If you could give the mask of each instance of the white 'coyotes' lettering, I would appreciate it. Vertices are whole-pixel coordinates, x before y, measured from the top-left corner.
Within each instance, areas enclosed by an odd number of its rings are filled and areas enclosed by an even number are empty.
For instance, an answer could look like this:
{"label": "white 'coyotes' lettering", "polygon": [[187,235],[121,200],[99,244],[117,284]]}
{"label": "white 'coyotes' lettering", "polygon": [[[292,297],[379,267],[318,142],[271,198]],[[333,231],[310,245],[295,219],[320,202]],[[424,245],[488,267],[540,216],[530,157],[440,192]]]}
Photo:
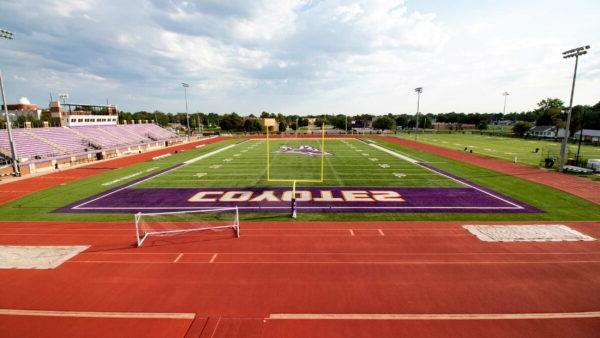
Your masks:
{"label": "white 'coyotes' lettering", "polygon": [[[333,202],[405,202],[401,194],[395,191],[379,190],[340,190],[341,197],[334,197],[332,190],[327,190],[315,191],[314,197],[312,191],[304,190],[296,190],[296,201]],[[234,191],[206,191],[198,192],[189,199],[190,202],[267,202],[287,202],[291,201],[292,195],[292,191],[288,190],[279,193],[279,197],[273,190],[267,190],[260,192],[256,192],[257,196],[254,191],[238,190]]]}

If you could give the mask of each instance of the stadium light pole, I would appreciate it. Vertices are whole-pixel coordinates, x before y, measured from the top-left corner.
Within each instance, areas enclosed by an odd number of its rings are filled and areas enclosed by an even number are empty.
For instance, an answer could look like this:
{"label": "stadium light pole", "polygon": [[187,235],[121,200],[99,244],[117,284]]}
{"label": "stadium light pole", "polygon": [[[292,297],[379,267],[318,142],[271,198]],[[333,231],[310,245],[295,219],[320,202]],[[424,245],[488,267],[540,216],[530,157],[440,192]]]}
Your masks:
{"label": "stadium light pole", "polygon": [[186,114],[186,118],[188,133],[188,140],[191,136],[191,132],[189,119],[188,106],[187,92],[187,88],[189,88],[189,84],[185,83],[182,83],[182,85],[184,89],[185,100]]}
{"label": "stadium light pole", "polygon": [[562,53],[564,60],[575,56],[575,62],[573,78],[572,82],[571,93],[565,128],[565,134],[562,141],[561,145],[560,158],[560,162],[559,171],[564,171],[566,148],[569,136],[570,125],[572,112],[574,93],[575,87],[579,56],[585,55],[590,47],[591,46],[587,45],[566,51]]}
{"label": "stadium light pole", "polygon": [[502,95],[504,96],[504,100],[503,115],[505,115],[506,110],[507,98],[510,94],[508,92],[504,92]]}
{"label": "stadium light pole", "polygon": [[[0,88],[2,99],[2,105],[4,112],[7,126],[7,130],[13,165],[14,175],[16,176],[20,176],[20,172],[17,160],[17,153],[15,144],[13,138],[12,131],[12,127],[10,119],[8,112],[5,94],[3,80],[1,72],[0,73]],[[5,39],[12,40],[14,39],[14,34],[11,32],[6,30],[0,29],[0,37]]]}
{"label": "stadium light pole", "polygon": [[346,113],[345,115],[345,134],[347,134],[348,130],[348,117]]}
{"label": "stadium light pole", "polygon": [[423,88],[421,87],[417,87],[419,88],[415,88],[415,92],[417,92],[418,96],[417,104],[416,121],[416,125],[415,140],[417,137],[417,135],[419,131],[419,118],[420,100],[420,96],[422,92]]}

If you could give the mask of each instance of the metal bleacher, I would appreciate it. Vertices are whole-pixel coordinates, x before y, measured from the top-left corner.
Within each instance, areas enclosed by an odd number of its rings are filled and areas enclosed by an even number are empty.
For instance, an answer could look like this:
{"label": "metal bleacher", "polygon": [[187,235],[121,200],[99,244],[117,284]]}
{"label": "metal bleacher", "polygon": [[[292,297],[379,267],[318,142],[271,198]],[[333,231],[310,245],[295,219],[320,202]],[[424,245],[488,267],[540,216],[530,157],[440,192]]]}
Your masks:
{"label": "metal bleacher", "polygon": [[[174,139],[177,135],[165,129],[153,124],[139,124],[133,125],[91,126],[74,127],[70,128],[64,127],[34,128],[13,128],[13,135],[18,156],[21,161],[30,160],[39,160],[84,153],[89,151],[108,150],[112,149]],[[3,128],[0,132],[0,154],[11,156],[7,130]]]}

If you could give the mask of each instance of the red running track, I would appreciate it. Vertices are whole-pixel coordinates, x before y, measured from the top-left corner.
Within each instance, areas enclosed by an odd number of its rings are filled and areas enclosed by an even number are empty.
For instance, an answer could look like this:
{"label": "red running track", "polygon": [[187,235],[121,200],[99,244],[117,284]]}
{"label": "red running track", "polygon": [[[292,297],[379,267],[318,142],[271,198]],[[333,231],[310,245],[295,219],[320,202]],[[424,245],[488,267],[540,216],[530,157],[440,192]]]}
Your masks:
{"label": "red running track", "polygon": [[522,164],[516,164],[506,161],[482,155],[474,154],[417,142],[388,136],[379,136],[380,139],[393,143],[431,153],[474,165],[491,170],[555,188],[585,199],[600,205],[600,182],[590,180],[543,169],[529,166]]}
{"label": "red running track", "polygon": [[[209,233],[154,239],[141,248],[133,248],[134,232],[129,223],[98,223],[0,222],[0,245],[92,245],[88,250],[53,270],[0,270],[0,309],[92,312],[104,315],[108,313],[172,313],[194,314],[194,320],[160,318],[152,321],[153,330],[145,336],[206,337],[454,337],[596,337],[600,329],[600,242],[487,243],[480,241],[461,228],[461,222],[364,222],[344,223],[322,222],[263,222],[242,224],[242,238],[235,239],[230,232]],[[74,319],[31,314],[26,323],[20,314],[4,314],[0,311],[0,337],[16,327],[20,336],[73,336],[87,330],[99,335],[118,336],[111,327],[114,320],[122,336],[139,336],[140,318],[111,319],[81,316]],[[595,238],[600,238],[600,222],[567,222],[571,227]],[[80,331],[66,331],[73,325]],[[75,322],[64,328],[64,321]]]}
{"label": "red running track", "polygon": [[199,144],[208,144],[218,142],[228,138],[224,137],[217,137],[188,143],[151,151],[140,154],[113,159],[71,169],[67,169],[47,174],[19,179],[8,183],[0,184],[0,205],[32,193],[86,177],[100,174],[104,172],[142,162],[149,160],[153,157],[177,151],[192,149]]}

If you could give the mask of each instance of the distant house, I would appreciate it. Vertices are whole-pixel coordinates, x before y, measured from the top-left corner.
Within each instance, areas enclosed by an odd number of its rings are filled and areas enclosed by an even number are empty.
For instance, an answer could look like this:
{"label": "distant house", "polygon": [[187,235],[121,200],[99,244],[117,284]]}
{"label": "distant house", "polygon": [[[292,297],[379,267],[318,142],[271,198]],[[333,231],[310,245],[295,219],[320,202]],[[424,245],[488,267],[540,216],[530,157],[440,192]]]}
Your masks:
{"label": "distant house", "polygon": [[432,128],[438,130],[459,130],[472,129],[476,129],[476,125],[474,124],[453,123],[441,122],[434,122],[436,123],[432,123]]}
{"label": "distant house", "polygon": [[353,129],[372,128],[372,121],[364,120],[353,120],[355,121],[351,121],[351,126]]}
{"label": "distant house", "polygon": [[578,131],[574,133],[573,138],[577,140],[579,139],[581,134],[581,136],[583,141],[588,141],[596,143],[600,142],[600,130],[584,129]]}
{"label": "distant house", "polygon": [[559,138],[564,137],[565,133],[564,127],[559,129],[555,126],[535,126],[530,129],[526,134],[528,136],[544,138]]}
{"label": "distant house", "polygon": [[18,103],[14,104],[7,104],[8,114],[13,114],[16,116],[32,116],[37,119],[41,119],[41,111],[36,104],[31,104],[27,98],[23,97],[19,99]]}
{"label": "distant house", "polygon": [[504,126],[511,126],[515,124],[515,122],[511,120],[507,120],[506,119],[502,120],[499,120],[493,123],[493,125]]}
{"label": "distant house", "polygon": [[261,118],[260,122],[262,126],[266,129],[271,132],[279,130],[278,129],[278,124],[275,118]]}

